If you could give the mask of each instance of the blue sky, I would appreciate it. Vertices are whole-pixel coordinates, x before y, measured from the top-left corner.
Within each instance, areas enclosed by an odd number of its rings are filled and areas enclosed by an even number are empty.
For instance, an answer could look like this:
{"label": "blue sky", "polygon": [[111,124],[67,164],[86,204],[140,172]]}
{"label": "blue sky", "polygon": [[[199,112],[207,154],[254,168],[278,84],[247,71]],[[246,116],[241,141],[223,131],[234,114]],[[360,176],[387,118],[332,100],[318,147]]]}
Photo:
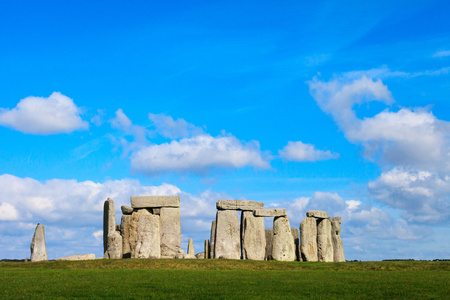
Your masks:
{"label": "blue sky", "polygon": [[[298,227],[308,209],[323,209],[333,216],[342,215],[342,235],[347,259],[376,260],[391,258],[435,259],[449,257],[450,121],[450,35],[449,4],[445,1],[317,1],[306,3],[299,1],[283,1],[276,4],[268,1],[178,2],[162,3],[138,1],[131,3],[112,1],[20,1],[0,4],[0,170],[0,258],[23,258],[29,256],[29,247],[36,223],[45,224],[49,258],[88,253],[102,256],[102,203],[108,196],[115,200],[118,219],[121,205],[129,203],[129,196],[148,194],[179,194],[181,198],[183,246],[193,237],[197,252],[201,252],[215,213],[215,202],[219,199],[245,199],[261,201],[268,207],[288,208],[291,227]],[[266,219],[266,227],[272,227],[271,219]]]}

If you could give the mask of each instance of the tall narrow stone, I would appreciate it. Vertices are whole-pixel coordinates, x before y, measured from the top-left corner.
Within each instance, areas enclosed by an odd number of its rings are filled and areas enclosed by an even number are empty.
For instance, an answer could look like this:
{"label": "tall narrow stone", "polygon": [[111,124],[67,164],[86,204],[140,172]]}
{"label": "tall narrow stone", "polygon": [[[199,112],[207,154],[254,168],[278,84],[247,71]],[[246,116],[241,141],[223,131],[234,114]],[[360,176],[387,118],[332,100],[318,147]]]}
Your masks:
{"label": "tall narrow stone", "polygon": [[45,229],[44,225],[42,225],[38,224],[35,229],[35,230],[30,247],[31,251],[31,261],[34,262],[40,261],[44,261],[48,260],[46,245],[45,238]]}
{"label": "tall narrow stone", "polygon": [[293,227],[291,227],[291,233],[294,239],[295,251],[296,257],[296,261],[299,261],[301,257],[300,253],[299,236],[299,232],[297,228]]}
{"label": "tall narrow stone", "polygon": [[290,225],[288,217],[284,216],[285,217],[278,217],[274,218],[273,227],[273,234],[274,232],[273,241],[273,246],[272,255],[274,260],[283,261],[295,261],[295,248],[294,239],[291,233]]}
{"label": "tall narrow stone", "polygon": [[211,226],[211,232],[210,239],[211,243],[210,252],[210,259],[215,258],[215,249],[216,231],[216,220],[213,220]]}
{"label": "tall narrow stone", "polygon": [[334,259],[333,246],[331,239],[331,223],[329,219],[319,219],[317,227],[317,240],[318,256],[318,260],[322,262],[333,262]]}
{"label": "tall narrow stone", "polygon": [[113,231],[115,232],[109,232],[108,237],[108,248],[104,256],[104,258],[111,259],[121,259],[122,257],[122,237],[118,231]]}
{"label": "tall narrow stone", "polygon": [[189,239],[188,242],[187,254],[190,255],[194,255],[195,257],[195,253],[193,241],[192,239]]}
{"label": "tall narrow stone", "polygon": [[181,249],[181,230],[180,215],[180,211],[179,207],[162,207],[160,211],[160,223],[161,239],[160,237],[161,245],[161,258],[174,258],[176,254],[180,253]]}
{"label": "tall narrow stone", "polygon": [[231,210],[218,210],[216,217],[216,228],[215,251],[215,258],[240,259],[240,240],[239,219],[237,211]]}
{"label": "tall narrow stone", "polygon": [[273,229],[266,229],[265,232],[266,243],[265,252],[265,260],[271,260],[273,259],[272,255],[273,243]]}
{"label": "tall narrow stone", "polygon": [[205,253],[204,257],[205,259],[209,259],[211,258],[210,255],[210,243],[208,239],[206,239],[204,245],[204,255]]}
{"label": "tall narrow stone", "polygon": [[160,217],[156,215],[141,215],[139,216],[137,232],[138,233],[135,252],[135,258],[153,258],[157,259],[161,257],[160,240]]}
{"label": "tall narrow stone", "polygon": [[315,217],[307,217],[300,223],[300,244],[302,260],[305,261],[318,261],[317,250],[317,225]]}
{"label": "tall narrow stone", "polygon": [[340,237],[341,229],[341,217],[330,217],[329,219],[331,222],[331,226],[332,230],[331,235],[333,247],[334,262],[346,262],[344,252],[343,243]]}
{"label": "tall narrow stone", "polygon": [[255,217],[252,211],[243,211],[241,214],[241,234],[242,256],[243,259],[254,260],[264,260],[265,256],[265,249],[266,243],[265,236],[265,232],[264,217]]}
{"label": "tall narrow stone", "polygon": [[104,251],[105,255],[104,256],[106,259],[106,253],[108,250],[108,235],[116,231],[115,210],[115,206],[113,200],[108,198],[104,203],[103,227],[103,231]]}
{"label": "tall narrow stone", "polygon": [[[132,250],[131,241],[132,237],[131,230],[131,225],[132,215],[122,215],[120,229],[122,237],[122,250],[123,258],[131,258],[131,248]],[[135,244],[135,239],[134,242]]]}

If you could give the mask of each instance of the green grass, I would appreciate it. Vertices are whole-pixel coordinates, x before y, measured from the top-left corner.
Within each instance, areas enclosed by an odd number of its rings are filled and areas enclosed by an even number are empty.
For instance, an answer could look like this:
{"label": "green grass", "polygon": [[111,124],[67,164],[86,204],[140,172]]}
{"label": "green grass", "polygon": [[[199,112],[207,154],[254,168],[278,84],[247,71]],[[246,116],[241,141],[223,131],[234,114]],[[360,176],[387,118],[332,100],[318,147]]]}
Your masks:
{"label": "green grass", "polygon": [[126,260],[100,260],[75,262],[53,261],[35,263],[27,262],[0,262],[0,294],[2,299],[15,298],[185,298],[318,298],[322,299],[363,298],[383,299],[392,298],[421,299],[449,299],[450,262],[370,262],[320,263],[235,261],[231,260],[158,260],[128,259]]}

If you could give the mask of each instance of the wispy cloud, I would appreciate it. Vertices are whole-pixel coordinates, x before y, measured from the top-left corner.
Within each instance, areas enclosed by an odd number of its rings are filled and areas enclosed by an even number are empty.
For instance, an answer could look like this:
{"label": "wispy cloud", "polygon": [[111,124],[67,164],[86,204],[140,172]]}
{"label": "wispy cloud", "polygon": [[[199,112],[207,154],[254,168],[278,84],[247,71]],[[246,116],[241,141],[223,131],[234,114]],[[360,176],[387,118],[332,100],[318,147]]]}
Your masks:
{"label": "wispy cloud", "polygon": [[305,144],[300,141],[296,142],[289,141],[287,145],[283,149],[279,150],[279,154],[281,158],[291,161],[297,161],[301,162],[310,161],[320,161],[339,158],[339,154],[333,153],[327,149],[326,151],[322,150],[316,149],[314,145],[310,144]]}
{"label": "wispy cloud", "polygon": [[433,57],[436,58],[446,57],[450,56],[450,50],[443,50],[439,51],[433,54]]}

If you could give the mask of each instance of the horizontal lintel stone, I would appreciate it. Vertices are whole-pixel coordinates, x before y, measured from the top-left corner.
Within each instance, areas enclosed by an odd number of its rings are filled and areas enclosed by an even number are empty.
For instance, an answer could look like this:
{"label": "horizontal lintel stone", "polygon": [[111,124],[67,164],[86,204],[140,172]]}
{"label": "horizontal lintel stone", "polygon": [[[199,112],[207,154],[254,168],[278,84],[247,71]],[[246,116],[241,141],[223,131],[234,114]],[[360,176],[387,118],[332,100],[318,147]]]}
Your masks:
{"label": "horizontal lintel stone", "polygon": [[216,204],[217,209],[222,210],[234,210],[251,211],[264,208],[264,203],[259,202],[255,201],[243,200],[218,200]]}
{"label": "horizontal lintel stone", "polygon": [[305,212],[307,217],[324,218],[322,219],[328,218],[328,213],[324,211],[313,210]]}
{"label": "horizontal lintel stone", "polygon": [[180,207],[180,197],[178,196],[134,196],[130,197],[130,199],[131,204],[132,208],[149,208],[170,207]]}
{"label": "horizontal lintel stone", "polygon": [[280,209],[276,208],[274,209],[256,209],[253,213],[255,217],[277,217],[286,216],[287,214],[286,209]]}

